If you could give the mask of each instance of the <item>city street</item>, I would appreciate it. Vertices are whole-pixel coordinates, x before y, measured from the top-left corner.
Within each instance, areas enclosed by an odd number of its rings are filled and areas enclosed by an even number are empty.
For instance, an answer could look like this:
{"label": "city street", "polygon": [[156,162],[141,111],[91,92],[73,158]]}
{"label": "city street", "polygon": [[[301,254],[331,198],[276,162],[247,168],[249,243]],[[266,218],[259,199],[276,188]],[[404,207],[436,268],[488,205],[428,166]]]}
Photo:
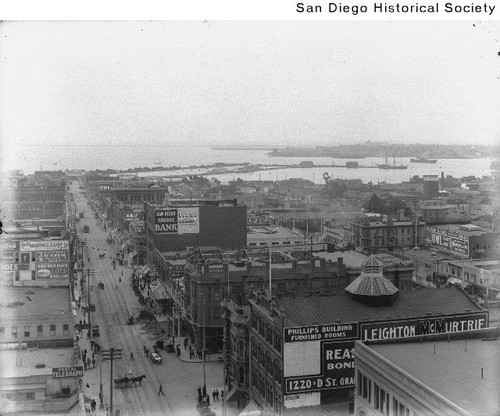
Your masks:
{"label": "city street", "polygon": [[[99,325],[100,337],[93,338],[103,349],[118,348],[122,350],[122,358],[114,361],[113,378],[120,378],[131,373],[133,377],[145,375],[142,385],[118,388],[113,384],[113,412],[119,409],[121,415],[197,415],[197,388],[203,385],[203,363],[183,361],[174,353],[160,352],[164,361],[159,364],[152,363],[144,354],[144,346],[150,349],[159,337],[145,322],[127,326],[127,320],[129,316],[137,317],[141,310],[147,309],[147,305],[140,305],[130,285],[132,268],[118,265],[113,269],[112,260],[116,251],[115,246],[106,242],[109,233],[98,225],[93,213],[84,196],[80,194],[77,184],[73,184],[71,189],[75,197],[78,212],[83,212],[84,216],[77,225],[80,230],[85,223],[90,229],[90,233],[79,233],[81,239],[87,243],[84,253],[84,270],[95,270],[95,276],[90,278],[91,292],[91,303],[95,305],[96,311],[91,313],[91,323]],[[110,406],[110,361],[100,362],[95,368],[87,369],[83,382],[83,390],[87,397],[95,398],[99,406],[98,398],[101,372],[105,405]],[[206,362],[206,372],[207,390],[210,394],[215,388],[222,389],[222,364],[218,362]],[[81,341],[87,350],[91,347],[87,339]],[[161,384],[165,395],[157,395]],[[104,290],[97,287],[101,281],[104,285]],[[184,340],[176,338],[176,345]],[[107,253],[103,259],[98,256]],[[86,338],[86,330],[82,336]]]}

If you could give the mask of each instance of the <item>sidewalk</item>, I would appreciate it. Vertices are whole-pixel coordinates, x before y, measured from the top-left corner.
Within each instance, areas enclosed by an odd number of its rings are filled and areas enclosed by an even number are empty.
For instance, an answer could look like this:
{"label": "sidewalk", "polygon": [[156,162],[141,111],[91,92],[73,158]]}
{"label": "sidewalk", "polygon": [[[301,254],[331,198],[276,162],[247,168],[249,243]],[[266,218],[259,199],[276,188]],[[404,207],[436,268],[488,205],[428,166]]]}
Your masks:
{"label": "sidewalk", "polygon": [[[91,343],[91,338],[89,338],[88,333],[91,328],[79,331],[75,331],[75,334],[78,338],[78,351],[79,365],[84,366],[84,375],[82,379],[80,392],[88,399],[94,399],[97,403],[95,412],[90,412],[90,403],[86,400],[85,407],[86,413],[105,416],[106,414],[106,408],[105,403],[102,409],[100,409],[99,391],[100,387],[100,379],[99,368],[101,361],[101,353],[93,350]],[[81,279],[78,279],[78,282],[74,289],[75,297],[75,302],[78,306],[78,300],[80,298],[81,308],[77,308],[77,314],[75,317],[75,325],[81,321],[87,323],[88,315],[83,311],[83,307],[87,306],[86,291],[82,296]],[[83,362],[83,353],[87,351],[87,358],[90,358],[90,366],[86,366]],[[92,364],[92,353],[94,352],[95,365]],[[78,414],[82,414],[80,408]],[[99,341],[95,342],[99,345]],[[95,323],[91,322],[92,326]],[[84,285],[86,288],[86,281]]]}

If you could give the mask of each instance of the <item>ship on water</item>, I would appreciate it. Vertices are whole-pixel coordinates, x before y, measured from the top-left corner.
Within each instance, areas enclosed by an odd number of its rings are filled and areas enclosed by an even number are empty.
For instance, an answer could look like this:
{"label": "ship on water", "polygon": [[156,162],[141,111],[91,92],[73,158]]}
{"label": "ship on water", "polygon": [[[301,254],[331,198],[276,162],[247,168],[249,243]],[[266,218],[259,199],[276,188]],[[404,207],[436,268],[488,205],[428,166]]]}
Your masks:
{"label": "ship on water", "polygon": [[407,169],[408,166],[406,165],[397,165],[395,162],[395,156],[394,154],[393,160],[393,164],[388,164],[387,155],[385,159],[385,164],[377,164],[377,167],[381,169],[391,170],[396,169]]}
{"label": "ship on water", "polygon": [[411,158],[410,161],[412,163],[422,163],[433,164],[437,162],[437,159],[433,159],[422,157],[419,157],[415,158]]}

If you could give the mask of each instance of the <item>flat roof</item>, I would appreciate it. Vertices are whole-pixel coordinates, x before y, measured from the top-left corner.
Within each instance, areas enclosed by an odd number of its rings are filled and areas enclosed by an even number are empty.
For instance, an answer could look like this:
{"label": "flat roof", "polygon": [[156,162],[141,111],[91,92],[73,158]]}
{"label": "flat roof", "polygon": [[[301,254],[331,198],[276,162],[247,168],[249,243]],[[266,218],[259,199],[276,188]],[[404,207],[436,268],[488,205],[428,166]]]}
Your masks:
{"label": "flat roof", "polygon": [[[500,359],[499,361],[500,340],[467,339],[467,340],[434,341],[424,342],[369,345],[373,350],[435,391],[466,410],[472,415],[483,416],[500,414]],[[483,368],[483,377],[480,376]]]}
{"label": "flat roof", "polygon": [[433,226],[433,227],[443,230],[453,232],[467,236],[478,236],[492,234],[499,234],[491,229],[487,229],[477,226],[477,229],[472,230],[468,230],[462,229],[460,224],[445,224],[441,225]]}
{"label": "flat roof", "polygon": [[400,291],[398,297],[391,306],[369,306],[354,300],[348,295],[294,298],[283,298],[273,300],[277,305],[283,307],[286,317],[290,324],[297,326],[308,326],[316,322],[320,324],[330,324],[337,321],[345,323],[397,320],[407,318],[417,318],[425,316],[438,316],[483,311],[483,309],[473,301],[469,297],[463,290],[454,286],[448,286],[439,288],[418,288],[406,291]]}
{"label": "flat roof", "polygon": [[261,226],[253,226],[247,226],[247,236],[252,239],[263,239],[271,237],[276,238],[285,239],[283,238],[305,239],[302,233],[295,231],[293,231],[283,227]]}
{"label": "flat roof", "polygon": [[415,258],[424,260],[441,261],[455,259],[455,257],[450,254],[446,254],[427,249],[416,249],[412,248],[412,249],[405,250],[405,254],[411,257],[415,257]]}
{"label": "flat roof", "polygon": [[2,287],[0,298],[0,317],[3,318],[27,316],[48,315],[72,315],[69,287],[51,287],[47,288],[33,287]]}
{"label": "flat roof", "polygon": [[323,252],[314,253],[315,256],[329,260],[334,262],[338,262],[338,258],[343,258],[343,263],[348,266],[353,268],[360,267],[363,263],[367,261],[369,257],[355,250],[347,250],[349,251]]}
{"label": "flat roof", "polygon": [[[1,351],[2,372],[1,376],[3,380],[10,378],[14,378],[52,374],[52,367],[62,367],[76,365],[72,364],[75,352],[73,348],[49,348],[33,350],[5,350]],[[36,364],[45,364],[45,368],[36,368]],[[19,362],[22,365],[19,367]]]}

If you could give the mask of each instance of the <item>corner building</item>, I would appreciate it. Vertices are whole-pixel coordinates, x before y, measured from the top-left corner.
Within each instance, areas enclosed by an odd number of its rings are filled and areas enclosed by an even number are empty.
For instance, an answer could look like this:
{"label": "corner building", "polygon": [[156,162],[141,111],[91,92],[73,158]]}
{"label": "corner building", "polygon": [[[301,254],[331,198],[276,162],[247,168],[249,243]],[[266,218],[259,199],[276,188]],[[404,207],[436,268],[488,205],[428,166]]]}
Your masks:
{"label": "corner building", "polygon": [[[462,289],[455,287],[432,289],[423,288],[401,292],[383,276],[381,263],[372,256],[363,266],[362,272],[345,290],[345,295],[294,298],[271,299],[261,291],[254,291],[249,299],[249,378],[247,391],[249,398],[259,406],[263,415],[312,415],[328,413],[346,415],[353,411],[355,380],[354,355],[354,344],[356,340],[390,339],[394,342],[404,342],[410,338],[436,333],[454,333],[486,328],[488,324],[488,311],[482,309],[468,297]],[[228,399],[239,391],[245,393],[244,385],[235,382],[229,392]],[[228,355],[228,367],[232,366],[232,355]],[[241,319],[232,319],[240,327]]]}

